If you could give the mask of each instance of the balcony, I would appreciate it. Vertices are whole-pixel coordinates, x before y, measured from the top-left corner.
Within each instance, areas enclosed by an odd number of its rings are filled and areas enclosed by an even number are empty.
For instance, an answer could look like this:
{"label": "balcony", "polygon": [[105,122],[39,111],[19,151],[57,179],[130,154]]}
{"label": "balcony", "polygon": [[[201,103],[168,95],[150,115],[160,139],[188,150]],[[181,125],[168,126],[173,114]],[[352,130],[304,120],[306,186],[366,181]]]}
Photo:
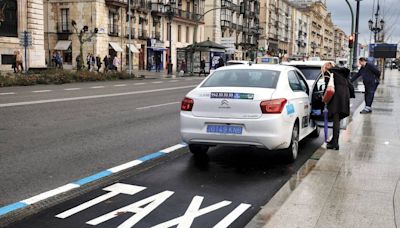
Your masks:
{"label": "balcony", "polygon": [[72,33],[73,26],[69,23],[58,23],[57,26],[57,39],[60,40],[69,40],[69,35],[73,34]]}
{"label": "balcony", "polygon": [[147,34],[147,30],[139,29],[138,32],[138,38],[142,40],[147,40],[148,36]]}
{"label": "balcony", "polygon": [[231,22],[226,20],[222,20],[221,23],[221,27],[222,29],[226,29],[230,28],[231,24]]}
{"label": "balcony", "polygon": [[108,35],[111,36],[118,36],[119,34],[118,25],[113,24],[109,24],[108,27]]}
{"label": "balcony", "polygon": [[126,7],[128,4],[128,0],[105,0],[106,4],[109,5],[121,7]]}
{"label": "balcony", "polygon": [[233,23],[232,24],[231,22],[230,29],[235,30],[237,29],[237,24]]}
{"label": "balcony", "polygon": [[[175,16],[181,18],[188,20],[195,21],[197,21],[200,15],[196,13],[191,12],[182,10],[180,9],[176,9]],[[204,17],[202,18],[201,18],[200,22],[203,22],[204,21]]]}
{"label": "balcony", "polygon": [[141,0],[137,0],[133,2],[133,8],[141,12],[147,13],[151,11],[152,9],[152,3],[151,1]]}
{"label": "balcony", "polygon": [[161,33],[159,32],[152,31],[151,39],[152,38],[159,40],[160,40],[161,36]]}
{"label": "balcony", "polygon": [[[136,29],[134,28],[132,28],[131,33],[131,39],[135,39],[137,37],[136,34]],[[129,28],[127,25],[125,28],[126,35],[125,33],[126,38],[129,38]]]}

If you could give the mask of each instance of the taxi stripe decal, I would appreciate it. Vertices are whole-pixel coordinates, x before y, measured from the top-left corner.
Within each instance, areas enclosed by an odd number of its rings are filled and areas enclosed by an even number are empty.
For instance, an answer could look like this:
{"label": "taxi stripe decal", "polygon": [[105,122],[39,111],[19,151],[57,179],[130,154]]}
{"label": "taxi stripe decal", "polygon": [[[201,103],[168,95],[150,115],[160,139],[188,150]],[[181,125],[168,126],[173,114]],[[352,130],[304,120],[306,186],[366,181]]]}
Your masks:
{"label": "taxi stripe decal", "polygon": [[102,171],[90,176],[81,179],[57,188],[37,195],[32,197],[15,203],[0,207],[0,218],[11,212],[24,208],[28,206],[55,196],[69,191],[80,187],[84,185],[111,175],[133,167],[138,165],[144,162],[160,157],[177,150],[188,146],[186,143],[179,143],[179,144],[169,147],[154,153],[152,153],[137,159],[106,170]]}

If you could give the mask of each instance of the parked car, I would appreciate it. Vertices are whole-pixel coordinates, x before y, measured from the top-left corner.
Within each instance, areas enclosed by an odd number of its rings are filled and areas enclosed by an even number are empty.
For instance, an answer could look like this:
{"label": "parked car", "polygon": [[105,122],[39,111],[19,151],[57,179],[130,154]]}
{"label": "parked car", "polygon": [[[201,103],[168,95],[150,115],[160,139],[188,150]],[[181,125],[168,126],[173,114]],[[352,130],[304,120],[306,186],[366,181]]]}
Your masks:
{"label": "parked car", "polygon": [[211,74],[193,90],[188,93],[181,103],[180,122],[183,141],[187,143],[191,152],[195,154],[206,153],[210,146],[227,145],[254,146],[271,150],[282,150],[290,161],[294,161],[297,157],[299,148],[299,141],[310,135],[319,136],[319,130],[310,118],[311,109],[310,104],[312,96],[310,88],[307,84],[306,79],[299,69],[294,67],[281,65],[264,65],[260,64],[246,65],[245,64],[219,68]]}

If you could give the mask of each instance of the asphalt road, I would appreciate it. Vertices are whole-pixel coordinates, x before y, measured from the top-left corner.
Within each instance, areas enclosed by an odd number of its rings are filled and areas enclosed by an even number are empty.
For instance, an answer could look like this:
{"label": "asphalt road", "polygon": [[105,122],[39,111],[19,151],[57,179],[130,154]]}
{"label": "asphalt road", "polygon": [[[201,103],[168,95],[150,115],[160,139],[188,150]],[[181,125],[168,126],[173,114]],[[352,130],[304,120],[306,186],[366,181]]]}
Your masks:
{"label": "asphalt road", "polygon": [[[97,171],[107,169],[150,153],[181,142],[179,134],[179,103],[185,94],[200,81],[196,79],[191,81],[182,80],[149,80],[70,84],[59,86],[44,86],[1,88],[0,93],[15,93],[0,96],[0,173],[0,206],[22,200],[70,182],[92,174]],[[52,99],[82,97],[131,92],[139,92],[136,94],[67,101],[6,107],[1,107],[1,105],[8,104],[18,105],[18,102],[47,101]],[[165,106],[147,108],[147,106],[166,104]],[[80,88],[80,90],[64,90],[69,88]],[[150,92],[159,89],[171,89],[170,90]],[[51,90],[46,92],[33,92],[31,91]],[[127,86],[113,86],[124,84]]]}
{"label": "asphalt road", "polygon": [[[179,129],[179,103],[185,94],[201,80],[197,79],[190,80],[153,80],[73,84],[60,86],[27,87],[9,88],[0,92],[0,113],[2,120],[0,127],[0,172],[4,174],[0,176],[0,205],[12,203],[107,169],[180,142]],[[197,210],[225,201],[229,204],[192,219],[192,227],[210,227],[220,222],[239,207],[246,207],[237,220],[232,222],[232,227],[243,227],[279,189],[304,163],[323,142],[322,135],[317,139],[306,139],[301,145],[301,152],[297,161],[292,164],[286,164],[277,152],[268,152],[257,149],[220,147],[214,148],[204,157],[194,157],[188,152],[175,159],[119,181],[120,183],[145,187],[145,190],[133,195],[120,196],[65,219],[55,218],[58,214],[105,193],[101,188],[43,211],[36,216],[16,223],[14,227],[84,227],[86,223],[113,210],[123,207],[164,191],[170,191],[171,195],[152,212],[137,223],[138,227],[149,227],[183,215],[190,205],[199,203]],[[114,227],[126,221],[132,214],[124,211],[115,218],[99,223],[99,227]],[[359,94],[357,99],[352,100],[352,113],[361,104],[363,95]]]}

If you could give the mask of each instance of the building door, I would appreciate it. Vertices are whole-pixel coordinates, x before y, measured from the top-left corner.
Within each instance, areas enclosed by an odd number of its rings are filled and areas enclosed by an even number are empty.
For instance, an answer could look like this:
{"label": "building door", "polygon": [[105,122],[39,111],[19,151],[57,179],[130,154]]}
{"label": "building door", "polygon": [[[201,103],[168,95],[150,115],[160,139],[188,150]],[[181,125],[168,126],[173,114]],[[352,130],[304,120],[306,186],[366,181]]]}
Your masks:
{"label": "building door", "polygon": [[145,68],[145,63],[144,59],[145,59],[144,53],[145,47],[144,45],[141,45],[141,48],[139,54],[139,70],[144,70]]}

